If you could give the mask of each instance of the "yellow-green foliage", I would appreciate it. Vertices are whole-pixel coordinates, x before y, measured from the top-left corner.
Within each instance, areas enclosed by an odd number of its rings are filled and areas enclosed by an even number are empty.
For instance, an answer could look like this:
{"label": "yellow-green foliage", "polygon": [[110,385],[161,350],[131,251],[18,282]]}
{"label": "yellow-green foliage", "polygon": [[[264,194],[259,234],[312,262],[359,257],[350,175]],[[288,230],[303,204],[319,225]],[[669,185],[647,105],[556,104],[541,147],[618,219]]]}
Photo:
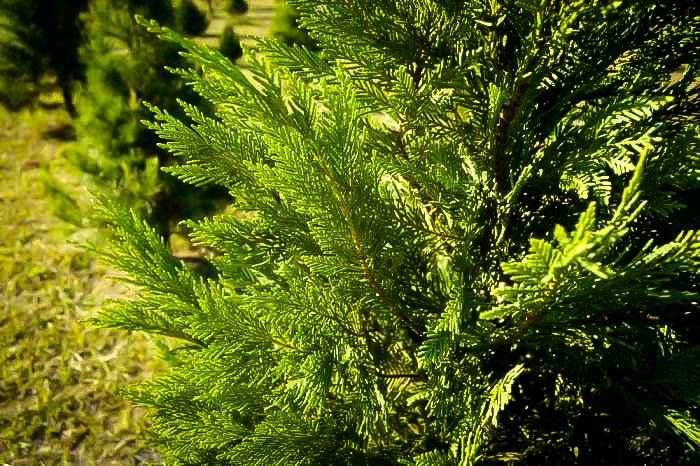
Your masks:
{"label": "yellow-green foliage", "polygon": [[95,329],[79,321],[94,312],[95,296],[116,295],[128,292],[124,287],[117,287],[103,278],[106,272],[76,247],[66,244],[64,228],[50,216],[40,180],[41,165],[56,157],[61,144],[48,135],[69,122],[63,111],[43,111],[9,114],[0,108],[0,216],[3,220],[0,224],[0,464],[22,465],[57,464],[137,464],[158,459],[137,433],[142,420],[141,412],[126,404],[118,393],[118,388],[153,374],[162,363],[153,357],[152,345],[143,338],[127,339],[113,332]]}

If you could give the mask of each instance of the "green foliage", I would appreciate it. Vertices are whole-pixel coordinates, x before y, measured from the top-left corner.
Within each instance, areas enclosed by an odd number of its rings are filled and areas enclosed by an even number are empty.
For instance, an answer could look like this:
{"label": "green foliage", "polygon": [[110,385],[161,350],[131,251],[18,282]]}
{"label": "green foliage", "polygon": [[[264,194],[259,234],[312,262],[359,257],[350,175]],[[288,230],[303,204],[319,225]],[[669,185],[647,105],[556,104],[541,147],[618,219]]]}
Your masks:
{"label": "green foliage", "polygon": [[297,44],[313,50],[318,50],[318,45],[316,41],[310,37],[307,29],[299,25],[299,13],[284,0],[277,0],[274,16],[269,31],[269,35],[282,41],[288,45]]}
{"label": "green foliage", "polygon": [[151,410],[153,440],[173,464],[379,464],[462,465],[504,462],[523,464],[690,464],[697,461],[700,435],[698,318],[700,255],[700,158],[698,154],[698,7],[685,1],[499,2],[298,0],[292,3],[324,54],[274,40],[259,40],[259,53],[247,55],[245,74],[218,53],[151,22],[150,31],[184,48],[195,67],[176,72],[213,105],[214,113],[183,102],[184,119],[156,106],[149,126],[181,162],[168,170],[188,183],[218,183],[234,195],[228,213],[186,224],[194,243],[219,253],[211,260],[219,275],[206,280],[175,259],[149,225],[111,199],[101,200],[101,212],[113,225],[113,247],[100,255],[142,290],[138,296],[115,303],[93,321],[99,325],[168,335],[182,341],[170,350],[179,362],[168,375],[128,390],[129,399]]}
{"label": "green foliage", "polygon": [[232,26],[227,25],[222,32],[221,36],[220,36],[218,49],[221,54],[234,62],[243,56],[243,51],[239,37],[236,35]]}
{"label": "green foliage", "polygon": [[172,24],[175,18],[175,13],[176,9],[173,5],[172,0],[132,0],[126,4],[127,6],[130,18],[135,14],[140,14],[148,18],[150,18],[162,24]]}
{"label": "green foliage", "polygon": [[175,22],[177,30],[187,35],[199,35],[206,31],[209,24],[209,21],[204,11],[203,11],[191,0],[180,0],[175,13]]}
{"label": "green foliage", "polygon": [[87,8],[87,0],[76,0],[68,2],[57,0],[0,0],[0,103],[11,109],[17,109],[36,100],[40,92],[39,85],[46,74],[53,74],[62,91],[65,105],[71,116],[75,116],[72,94],[74,83],[82,79],[83,67],[79,60],[78,50],[81,40],[79,14]]}
{"label": "green foliage", "polygon": [[[143,411],[132,407],[117,393],[121,385],[142,380],[164,369],[162,361],[152,358],[150,338],[140,337],[124,340],[118,332],[87,328],[80,322],[109,294],[118,295],[128,292],[124,287],[116,287],[105,278],[107,270],[74,245],[66,244],[64,226],[50,215],[40,180],[40,165],[56,157],[61,143],[48,137],[47,129],[55,130],[70,122],[60,105],[57,110],[23,110],[11,114],[0,108],[0,214],[5,220],[0,226],[0,427],[0,464],[22,465],[95,464],[131,465],[159,459],[139,434],[145,419]],[[60,104],[60,93],[45,94],[41,101]]]}
{"label": "green foliage", "polygon": [[[139,122],[149,115],[143,102],[149,102],[182,115],[176,102],[178,98],[204,105],[203,101],[167,70],[165,65],[178,66],[184,64],[174,45],[165,46],[137,25],[133,15],[158,10],[159,17],[175,19],[172,7],[166,8],[161,0],[144,2],[99,0],[93,2],[85,18],[87,43],[81,52],[87,66],[85,85],[80,89],[78,106],[80,113],[74,124],[77,136],[76,142],[64,150],[62,155],[82,176],[83,184],[91,191],[117,197],[158,224],[161,232],[167,235],[174,221],[212,209],[217,200],[225,194],[222,190],[211,189],[201,192],[177,182],[172,176],[161,174],[161,169],[169,164],[171,159],[167,152],[159,148],[157,138]],[[81,218],[79,224],[86,225],[89,219],[82,215],[86,203],[76,201],[75,206],[59,209],[57,213],[64,217]],[[50,182],[46,185],[57,187],[52,197],[79,196],[69,185],[62,194],[58,184]]]}
{"label": "green foliage", "polygon": [[249,7],[247,0],[226,0],[225,5],[225,11],[232,15],[240,15],[244,14],[248,11]]}

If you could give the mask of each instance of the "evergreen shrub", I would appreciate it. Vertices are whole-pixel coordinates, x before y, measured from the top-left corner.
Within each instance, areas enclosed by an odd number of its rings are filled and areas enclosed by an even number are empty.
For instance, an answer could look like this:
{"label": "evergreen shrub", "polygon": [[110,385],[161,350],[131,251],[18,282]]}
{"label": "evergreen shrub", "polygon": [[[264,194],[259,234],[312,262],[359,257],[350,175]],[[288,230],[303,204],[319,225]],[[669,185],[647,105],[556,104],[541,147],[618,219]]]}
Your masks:
{"label": "evergreen shrub", "polygon": [[268,33],[270,36],[280,40],[289,45],[297,44],[313,50],[318,51],[318,43],[309,35],[308,30],[299,26],[299,13],[284,0],[277,0],[274,15]]}
{"label": "evergreen shrub", "polygon": [[174,26],[174,9],[164,7],[163,0],[134,1],[130,0],[95,0],[84,18],[85,43],[80,51],[82,60],[86,65],[84,84],[79,88],[77,106],[80,115],[73,122],[77,136],[76,141],[63,149],[63,160],[53,163],[46,179],[49,194],[59,216],[81,226],[89,225],[89,216],[84,215],[85,205],[83,197],[74,186],[64,186],[63,192],[59,192],[60,184],[50,176],[65,160],[69,168],[81,176],[81,188],[119,199],[156,224],[165,237],[177,221],[212,210],[225,192],[222,188],[204,190],[180,183],[177,179],[161,172],[173,161],[170,154],[158,146],[158,138],[140,123],[149,113],[142,102],[149,102],[184,117],[177,99],[205,106],[205,101],[171,73],[165,70],[165,66],[186,66],[175,44],[165,44],[136,24],[133,13],[144,14],[157,10],[161,19],[170,19],[169,25]]}
{"label": "evergreen shrub", "polygon": [[234,62],[243,56],[243,50],[239,39],[232,26],[228,25],[222,31],[219,41],[218,49],[221,54]]}
{"label": "evergreen shrub", "polygon": [[172,0],[137,0],[136,2],[132,1],[130,12],[132,17],[135,14],[141,14],[146,17],[154,20],[162,24],[172,24],[175,17],[175,9]]}
{"label": "evergreen shrub", "polygon": [[219,216],[185,223],[194,242],[217,253],[211,260],[218,276],[204,280],[175,259],[149,225],[111,199],[102,199],[100,210],[113,224],[114,242],[101,256],[126,273],[141,294],[115,303],[92,321],[100,325],[167,335],[176,341],[167,352],[175,361],[170,373],[127,390],[128,398],[151,411],[150,436],[171,464],[225,464],[246,465],[697,464],[700,441],[700,312],[700,158],[698,150],[698,6],[690,1],[536,1],[297,0],[292,3],[324,54],[272,40],[260,40],[257,53],[247,54],[245,75],[217,52],[150,22],[149,30],[185,48],[195,67],[176,71],[216,108],[213,114],[183,103],[185,118],[154,107],[150,127],[182,162],[170,171],[189,183],[218,183],[231,192],[231,207]]}
{"label": "evergreen shrub", "polygon": [[192,0],[180,0],[178,6],[175,11],[175,21],[177,30],[187,35],[192,36],[200,35],[205,32],[209,24],[209,21],[205,12],[198,7]]}
{"label": "evergreen shrub", "polygon": [[226,12],[232,15],[240,15],[244,14],[248,11],[249,7],[247,0],[226,0],[225,9]]}
{"label": "evergreen shrub", "polygon": [[66,109],[72,118],[77,116],[73,98],[74,85],[84,78],[84,67],[79,58],[79,50],[82,40],[82,22],[79,15],[88,8],[88,0],[75,0],[68,2],[57,0],[0,0],[0,102],[10,110],[15,110],[35,102],[41,93],[40,84],[44,78],[55,77],[56,83],[61,90]]}

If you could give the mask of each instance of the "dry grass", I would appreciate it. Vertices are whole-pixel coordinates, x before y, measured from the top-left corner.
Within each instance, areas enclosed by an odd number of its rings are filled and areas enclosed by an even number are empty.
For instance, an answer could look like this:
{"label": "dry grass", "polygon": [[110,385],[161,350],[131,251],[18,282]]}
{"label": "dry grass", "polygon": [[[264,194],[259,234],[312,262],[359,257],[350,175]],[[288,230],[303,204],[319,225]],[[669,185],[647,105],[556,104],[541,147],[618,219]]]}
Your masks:
{"label": "dry grass", "polygon": [[[0,464],[21,465],[120,465],[141,464],[159,461],[158,455],[147,447],[139,432],[146,421],[142,411],[129,405],[118,393],[120,387],[148,378],[164,369],[165,365],[147,336],[95,329],[79,321],[95,313],[105,298],[125,293],[125,289],[106,278],[108,271],[67,239],[67,227],[51,216],[41,181],[42,167],[57,159],[62,142],[54,137],[70,132],[70,121],[60,105],[59,95],[44,96],[45,108],[13,114],[0,110],[0,271]],[[231,19],[222,12],[223,0],[214,0],[215,14],[206,41],[216,43],[220,31],[229,21],[242,36],[265,34],[271,19],[275,0],[251,0],[249,14]],[[79,242],[84,232],[72,231],[72,240]]]}
{"label": "dry grass", "polygon": [[70,464],[136,464],[157,460],[157,456],[147,448],[138,433],[143,420],[141,411],[130,406],[118,395],[118,387],[149,377],[164,366],[146,337],[94,329],[79,321],[92,313],[105,296],[123,292],[104,278],[106,271],[78,248],[66,242],[66,227],[51,217],[40,180],[41,166],[57,156],[61,144],[47,133],[58,133],[70,121],[61,108],[11,114],[0,109],[0,218],[0,342],[0,462],[13,465]]}
{"label": "dry grass", "polygon": [[[210,24],[205,36],[200,39],[210,45],[215,46],[218,44],[219,36],[227,24],[233,25],[235,31],[246,45],[254,46],[255,42],[252,38],[256,36],[264,36],[271,24],[273,17],[277,0],[248,0],[249,8],[247,14],[236,16],[231,16],[223,11],[224,5],[224,0],[213,0],[214,13],[210,20]],[[198,2],[202,8],[206,11],[206,4],[203,0]]]}

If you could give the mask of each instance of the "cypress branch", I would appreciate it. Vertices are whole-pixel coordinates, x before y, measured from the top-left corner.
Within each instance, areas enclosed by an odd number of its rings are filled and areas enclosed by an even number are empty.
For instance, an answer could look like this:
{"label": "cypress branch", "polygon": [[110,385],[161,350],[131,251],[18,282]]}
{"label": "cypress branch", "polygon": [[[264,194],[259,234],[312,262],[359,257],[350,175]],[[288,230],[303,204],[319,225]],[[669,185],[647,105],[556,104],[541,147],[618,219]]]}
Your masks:
{"label": "cypress branch", "polygon": [[[506,462],[529,464],[694,464],[700,435],[697,380],[700,243],[700,166],[695,109],[697,64],[691,49],[700,36],[690,1],[531,2],[416,2],[409,0],[290,0],[321,52],[263,39],[255,55],[248,49],[245,74],[217,52],[150,22],[149,31],[183,47],[195,68],[174,70],[212,103],[211,112],[183,103],[186,119],[153,108],[155,123],[147,124],[184,163],[169,170],[187,181],[220,183],[232,193],[229,209],[212,218],[186,222],[194,243],[215,252],[207,279],[173,257],[143,222],[106,202],[105,211],[115,223],[114,248],[103,257],[132,273],[144,296],[106,309],[97,323],[174,336],[188,349],[171,351],[179,363],[168,375],[128,391],[133,400],[151,409],[153,441],[174,464],[373,464],[464,465]],[[678,63],[688,63],[679,81],[668,81]]]}

